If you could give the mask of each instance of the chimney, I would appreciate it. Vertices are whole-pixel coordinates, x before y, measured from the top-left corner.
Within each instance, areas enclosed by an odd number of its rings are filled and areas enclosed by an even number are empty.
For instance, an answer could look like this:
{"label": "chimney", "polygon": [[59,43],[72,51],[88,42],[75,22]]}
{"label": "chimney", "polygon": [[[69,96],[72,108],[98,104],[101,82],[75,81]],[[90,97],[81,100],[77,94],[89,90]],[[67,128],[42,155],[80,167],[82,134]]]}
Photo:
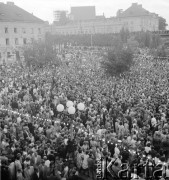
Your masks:
{"label": "chimney", "polygon": [[132,3],[132,6],[137,6],[139,4],[135,3]]}
{"label": "chimney", "polygon": [[8,0],[7,5],[13,6],[14,4],[14,2],[9,2]]}

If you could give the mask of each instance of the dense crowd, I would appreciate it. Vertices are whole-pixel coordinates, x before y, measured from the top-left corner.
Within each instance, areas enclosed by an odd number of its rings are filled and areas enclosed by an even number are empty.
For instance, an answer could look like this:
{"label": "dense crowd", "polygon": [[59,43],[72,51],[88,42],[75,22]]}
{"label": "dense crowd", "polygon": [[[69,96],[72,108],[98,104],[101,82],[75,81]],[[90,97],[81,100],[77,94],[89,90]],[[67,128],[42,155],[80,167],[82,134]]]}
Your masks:
{"label": "dense crowd", "polygon": [[[65,55],[60,56],[63,64],[58,67],[50,64],[42,68],[37,68],[21,66],[17,63],[8,65],[1,65],[0,70],[0,111],[1,129],[0,133],[1,141],[0,147],[1,155],[1,174],[2,180],[18,180],[79,179],[83,178],[96,179],[98,176],[98,161],[102,160],[102,175],[112,179],[112,177],[121,179],[125,178],[127,172],[130,172],[130,177],[134,178],[136,174],[143,179],[148,175],[157,178],[169,178],[169,62],[155,59],[147,53],[147,50],[140,50],[140,54],[135,55],[135,64],[128,73],[123,74],[119,77],[109,77],[104,74],[104,70],[100,66],[100,62],[102,58],[100,51],[94,50],[86,50],[74,48],[69,48],[64,53]],[[69,115],[66,106],[67,101],[72,101],[76,110],[75,115]],[[78,110],[77,103],[84,103],[86,108],[82,111]],[[58,112],[56,108],[60,104],[64,105],[64,112]],[[105,159],[109,168],[104,168]]]}

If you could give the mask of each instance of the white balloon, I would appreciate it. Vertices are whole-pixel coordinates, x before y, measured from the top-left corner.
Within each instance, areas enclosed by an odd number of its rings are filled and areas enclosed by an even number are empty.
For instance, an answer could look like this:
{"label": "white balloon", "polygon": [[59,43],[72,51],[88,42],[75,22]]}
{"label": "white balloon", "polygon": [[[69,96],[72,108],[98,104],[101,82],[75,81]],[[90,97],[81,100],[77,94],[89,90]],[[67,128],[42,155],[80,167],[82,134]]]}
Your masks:
{"label": "white balloon", "polygon": [[77,106],[78,110],[84,111],[83,110],[85,109],[85,105],[83,103],[79,103]]}
{"label": "white balloon", "polygon": [[74,107],[72,106],[68,108],[68,113],[71,114],[75,114],[75,110],[76,111]]}
{"label": "white balloon", "polygon": [[68,101],[66,104],[66,105],[68,108],[74,105],[75,104],[71,101]]}
{"label": "white balloon", "polygon": [[57,107],[57,111],[60,112],[62,112],[64,110],[64,106],[61,104],[60,103]]}

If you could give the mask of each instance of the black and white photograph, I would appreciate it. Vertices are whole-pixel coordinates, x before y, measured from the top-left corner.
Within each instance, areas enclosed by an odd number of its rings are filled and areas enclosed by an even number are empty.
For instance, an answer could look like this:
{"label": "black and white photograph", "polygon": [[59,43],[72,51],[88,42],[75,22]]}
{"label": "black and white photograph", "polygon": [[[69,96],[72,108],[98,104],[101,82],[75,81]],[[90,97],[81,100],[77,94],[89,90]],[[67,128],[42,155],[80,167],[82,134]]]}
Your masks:
{"label": "black and white photograph", "polygon": [[169,180],[169,0],[8,0],[0,0],[0,180],[7,180]]}

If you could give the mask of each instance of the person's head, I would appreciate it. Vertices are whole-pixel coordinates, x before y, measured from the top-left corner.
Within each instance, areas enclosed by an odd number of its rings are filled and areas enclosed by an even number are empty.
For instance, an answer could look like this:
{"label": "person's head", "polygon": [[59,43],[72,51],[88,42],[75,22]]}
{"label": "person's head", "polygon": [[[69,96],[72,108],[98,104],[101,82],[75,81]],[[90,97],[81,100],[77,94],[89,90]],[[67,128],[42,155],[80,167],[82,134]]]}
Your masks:
{"label": "person's head", "polygon": [[19,154],[18,152],[16,159],[19,160],[21,156],[20,152]]}
{"label": "person's head", "polygon": [[39,172],[39,168],[36,166],[35,165],[34,170],[37,174]]}
{"label": "person's head", "polygon": [[160,158],[160,154],[158,152],[156,155],[156,158]]}
{"label": "person's head", "polygon": [[27,166],[25,167],[30,168],[30,164],[29,163],[25,165]]}
{"label": "person's head", "polygon": [[45,156],[42,158],[45,160],[47,160],[47,157]]}
{"label": "person's head", "polygon": [[30,162],[30,157],[29,156],[27,157],[26,158],[27,163],[29,160]]}
{"label": "person's head", "polygon": [[119,164],[120,163],[116,162],[113,164],[117,167]]}
{"label": "person's head", "polygon": [[20,174],[22,172],[21,169],[18,169],[17,172],[18,173]]}
{"label": "person's head", "polygon": [[147,147],[150,147],[151,145],[149,141],[147,144]]}

